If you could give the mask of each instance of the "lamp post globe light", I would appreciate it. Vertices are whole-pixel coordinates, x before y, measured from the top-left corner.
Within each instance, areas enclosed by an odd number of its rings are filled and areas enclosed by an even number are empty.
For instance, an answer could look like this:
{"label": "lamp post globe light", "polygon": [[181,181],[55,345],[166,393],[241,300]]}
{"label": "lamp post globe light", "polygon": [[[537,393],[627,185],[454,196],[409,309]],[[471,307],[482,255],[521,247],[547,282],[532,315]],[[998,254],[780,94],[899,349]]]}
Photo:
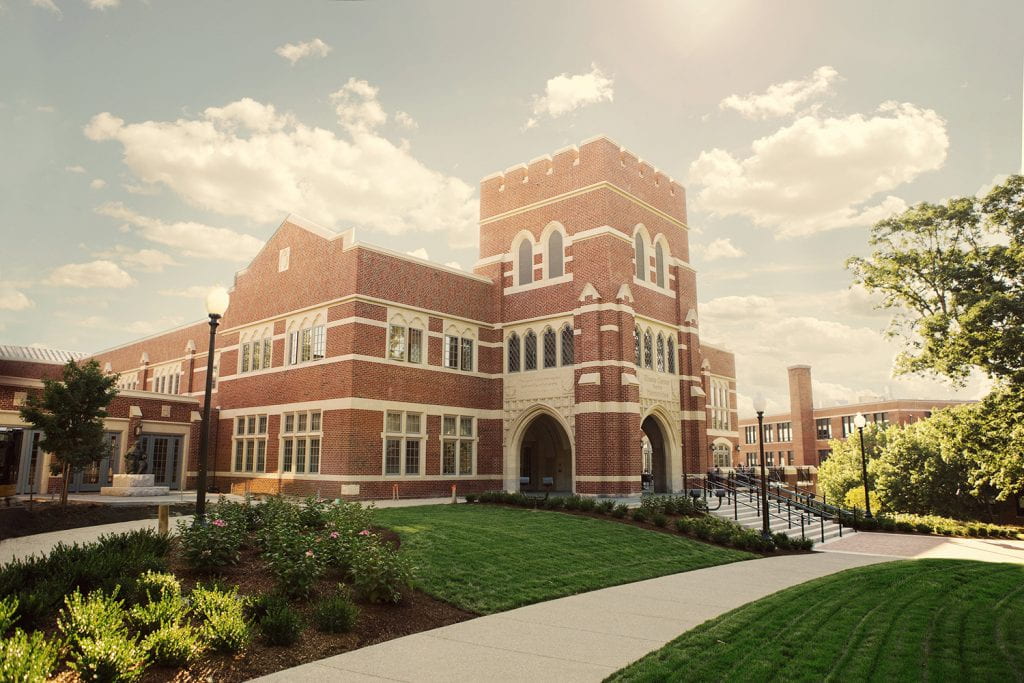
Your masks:
{"label": "lamp post globe light", "polygon": [[763,418],[766,405],[766,401],[763,395],[758,393],[753,401],[753,406],[757,416],[758,426],[758,438],[760,461],[761,485],[762,513],[762,534],[765,538],[769,538],[771,534],[769,519],[766,472],[764,448],[763,433]]}
{"label": "lamp post globe light", "polygon": [[209,317],[210,332],[207,359],[205,395],[200,435],[198,474],[196,502],[196,521],[201,523],[205,518],[210,420],[212,384],[214,361],[215,337],[216,329],[230,302],[229,295],[225,288],[213,288],[206,297],[206,310]]}
{"label": "lamp post globe light", "polygon": [[858,429],[859,435],[862,464],[862,473],[865,498],[865,518],[872,518],[869,494],[868,479],[863,431],[867,421],[863,414],[859,413],[854,418],[854,426]]}

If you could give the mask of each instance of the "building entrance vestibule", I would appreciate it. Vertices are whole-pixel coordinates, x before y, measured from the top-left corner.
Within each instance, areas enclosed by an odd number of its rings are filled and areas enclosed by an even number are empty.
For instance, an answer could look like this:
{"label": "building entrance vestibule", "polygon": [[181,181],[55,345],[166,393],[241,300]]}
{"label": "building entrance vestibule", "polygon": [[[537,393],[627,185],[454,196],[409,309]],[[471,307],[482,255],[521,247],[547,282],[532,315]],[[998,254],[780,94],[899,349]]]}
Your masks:
{"label": "building entrance vestibule", "polygon": [[546,492],[573,493],[572,468],[572,449],[570,440],[561,424],[550,415],[540,414],[532,419],[525,431],[520,446],[519,473],[519,489],[524,492]]}

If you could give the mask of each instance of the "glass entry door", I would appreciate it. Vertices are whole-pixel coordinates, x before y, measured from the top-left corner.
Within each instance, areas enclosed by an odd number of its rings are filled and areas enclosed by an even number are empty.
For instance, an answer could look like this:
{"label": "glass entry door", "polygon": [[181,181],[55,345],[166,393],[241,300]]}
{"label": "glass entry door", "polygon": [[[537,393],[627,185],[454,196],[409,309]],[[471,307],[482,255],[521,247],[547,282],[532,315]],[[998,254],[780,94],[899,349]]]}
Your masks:
{"label": "glass entry door", "polygon": [[31,430],[21,430],[21,455],[17,481],[17,494],[40,494],[43,478],[42,468],[44,455],[39,446],[42,436],[42,432]]}
{"label": "glass entry door", "polygon": [[168,486],[172,489],[178,489],[180,485],[180,473],[182,457],[181,452],[182,437],[151,434],[143,434],[140,438],[143,450],[146,454],[148,466],[147,471],[154,475],[154,483],[158,486]]}
{"label": "glass entry door", "polygon": [[109,486],[112,482],[112,475],[117,472],[117,466],[120,450],[120,433],[114,432],[105,432],[105,437],[111,449],[112,457],[103,458],[91,463],[81,470],[74,473],[69,490],[73,492],[98,492],[102,486]]}

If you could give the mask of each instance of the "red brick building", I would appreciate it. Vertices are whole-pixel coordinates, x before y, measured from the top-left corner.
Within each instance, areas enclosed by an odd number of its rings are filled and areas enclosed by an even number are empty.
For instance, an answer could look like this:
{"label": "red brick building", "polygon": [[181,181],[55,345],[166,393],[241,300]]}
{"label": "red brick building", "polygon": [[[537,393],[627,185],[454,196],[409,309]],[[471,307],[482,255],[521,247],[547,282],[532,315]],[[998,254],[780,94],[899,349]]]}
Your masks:
{"label": "red brick building", "polygon": [[[810,367],[804,364],[788,367],[790,402],[790,413],[764,416],[764,443],[766,467],[815,467],[830,456],[829,443],[830,439],[842,439],[856,431],[853,422],[858,413],[863,414],[869,423],[905,425],[930,416],[933,410],[964,403],[965,401],[912,399],[885,399],[821,408],[814,408]],[[758,465],[757,418],[745,418],[738,421],[741,440],[739,454],[734,465]]]}
{"label": "red brick building", "polygon": [[[353,230],[337,233],[295,216],[288,216],[248,267],[236,274],[229,307],[217,332],[213,405],[216,422],[211,482],[221,489],[369,498],[431,496],[493,489],[573,491],[583,494],[627,494],[641,491],[643,436],[653,447],[652,476],[655,490],[681,491],[685,476],[703,473],[717,459],[734,452],[738,441],[734,359],[728,351],[699,343],[695,270],[690,266],[685,194],[682,186],[607,138],[598,137],[482,179],[480,189],[480,257],[471,274],[357,241]],[[199,322],[95,354],[106,370],[119,373],[122,388],[161,400],[202,399],[205,384],[207,323]],[[197,463],[194,452],[173,481],[194,487]]]}

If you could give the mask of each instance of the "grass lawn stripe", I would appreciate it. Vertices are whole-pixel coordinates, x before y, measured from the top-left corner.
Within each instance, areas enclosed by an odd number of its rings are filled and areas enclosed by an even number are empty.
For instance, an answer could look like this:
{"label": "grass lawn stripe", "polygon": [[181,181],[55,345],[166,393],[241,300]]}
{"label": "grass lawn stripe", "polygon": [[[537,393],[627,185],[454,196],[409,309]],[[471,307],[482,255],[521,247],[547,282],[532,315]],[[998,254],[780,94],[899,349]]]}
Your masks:
{"label": "grass lawn stripe", "polygon": [[752,554],[713,546],[672,534],[646,530],[615,522],[548,511],[477,505],[436,505],[375,510],[376,524],[394,529],[401,537],[403,550],[417,567],[417,587],[434,596],[468,610],[483,614],[498,612],[528,604],[620,584],[752,558]]}
{"label": "grass lawn stripe", "polygon": [[1023,646],[1009,635],[1024,627],[1024,566],[952,560],[920,560],[895,562],[849,570],[801,584],[749,604],[696,627],[662,648],[608,678],[612,681],[704,681],[783,680],[788,681],[1021,680]]}

